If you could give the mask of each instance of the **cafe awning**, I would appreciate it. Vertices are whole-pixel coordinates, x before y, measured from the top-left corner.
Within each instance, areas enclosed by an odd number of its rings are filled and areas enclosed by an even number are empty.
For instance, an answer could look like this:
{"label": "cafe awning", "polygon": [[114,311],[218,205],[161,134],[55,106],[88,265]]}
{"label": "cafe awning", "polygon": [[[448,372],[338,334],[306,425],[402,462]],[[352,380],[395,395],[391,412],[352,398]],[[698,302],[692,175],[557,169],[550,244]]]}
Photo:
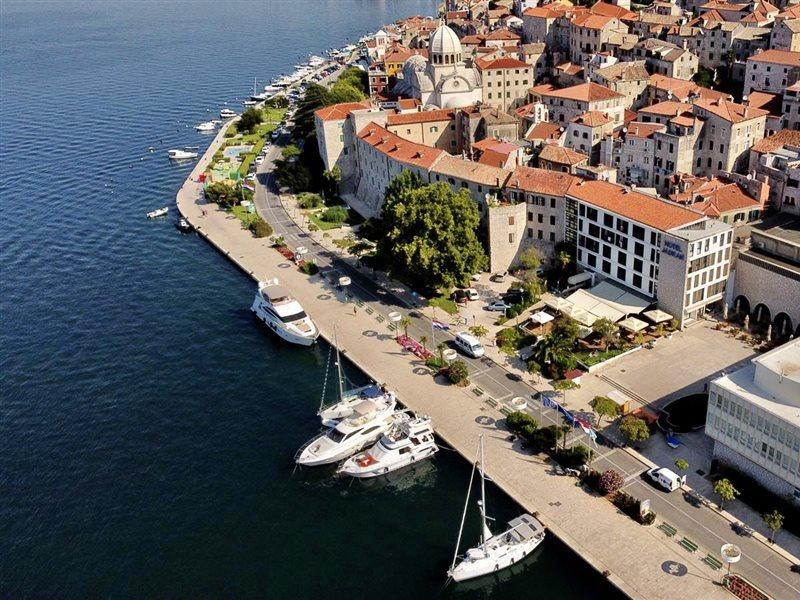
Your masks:
{"label": "cafe awning", "polygon": [[660,323],[668,321],[672,319],[674,316],[659,309],[655,309],[643,313],[644,318],[645,317],[654,323]]}
{"label": "cafe awning", "polygon": [[618,323],[619,326],[627,330],[635,333],[640,331],[648,327],[650,325],[648,323],[642,320],[635,317],[629,317]]}
{"label": "cafe awning", "polygon": [[555,317],[543,311],[539,311],[531,315],[530,319],[538,324],[542,325],[554,320]]}
{"label": "cafe awning", "polygon": [[563,298],[558,297],[551,294],[545,294],[541,297],[546,306],[554,310],[562,312],[572,307],[573,303]]}

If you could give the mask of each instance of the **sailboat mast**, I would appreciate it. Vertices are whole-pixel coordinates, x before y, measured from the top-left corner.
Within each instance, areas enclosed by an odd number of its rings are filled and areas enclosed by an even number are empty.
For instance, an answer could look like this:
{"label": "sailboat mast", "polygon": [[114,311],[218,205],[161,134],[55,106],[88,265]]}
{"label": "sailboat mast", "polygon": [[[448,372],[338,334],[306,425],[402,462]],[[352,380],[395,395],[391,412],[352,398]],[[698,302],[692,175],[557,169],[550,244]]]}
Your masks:
{"label": "sailboat mast", "polygon": [[472,469],[466,498],[461,520],[458,537],[450,570],[451,572],[455,567],[456,563],[466,517],[469,504],[469,500],[473,483],[476,468],[478,463],[477,460],[473,463],[473,469]]}
{"label": "sailboat mast", "polygon": [[485,489],[484,455],[484,441],[483,434],[480,435],[480,464],[481,486],[481,518],[482,522],[481,535],[481,544],[484,545],[487,540],[487,529],[486,512]]}
{"label": "sailboat mast", "polygon": [[343,377],[342,373],[340,356],[339,351],[337,333],[335,326],[334,329],[334,342],[336,349],[336,359],[338,378],[339,401],[342,401],[344,393],[343,386]]}

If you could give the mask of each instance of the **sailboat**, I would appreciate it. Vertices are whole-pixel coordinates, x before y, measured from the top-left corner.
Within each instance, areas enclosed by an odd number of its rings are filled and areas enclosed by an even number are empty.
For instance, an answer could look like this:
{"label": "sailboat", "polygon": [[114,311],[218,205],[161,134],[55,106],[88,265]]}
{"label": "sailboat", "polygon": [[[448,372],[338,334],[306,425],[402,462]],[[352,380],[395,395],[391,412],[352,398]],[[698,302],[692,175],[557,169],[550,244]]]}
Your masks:
{"label": "sailboat", "polygon": [[392,391],[387,392],[376,385],[372,384],[350,390],[344,391],[344,379],[342,371],[336,331],[334,327],[334,344],[336,355],[337,376],[338,384],[338,402],[329,406],[324,406],[324,388],[318,413],[323,426],[333,428],[342,420],[353,415],[356,407],[363,401],[381,399],[391,405],[391,410],[395,409],[396,403],[395,395]]}
{"label": "sailboat", "polygon": [[[453,560],[447,575],[457,582],[476,578],[505,569],[522,560],[544,541],[544,526],[530,514],[523,514],[508,523],[509,529],[499,535],[493,535],[486,521],[492,519],[486,515],[484,453],[483,435],[480,435],[479,455],[473,466]],[[478,469],[481,479],[481,498],[478,503],[481,521],[481,542],[477,547],[471,548],[460,558],[458,553],[469,503],[470,494],[476,469]]]}

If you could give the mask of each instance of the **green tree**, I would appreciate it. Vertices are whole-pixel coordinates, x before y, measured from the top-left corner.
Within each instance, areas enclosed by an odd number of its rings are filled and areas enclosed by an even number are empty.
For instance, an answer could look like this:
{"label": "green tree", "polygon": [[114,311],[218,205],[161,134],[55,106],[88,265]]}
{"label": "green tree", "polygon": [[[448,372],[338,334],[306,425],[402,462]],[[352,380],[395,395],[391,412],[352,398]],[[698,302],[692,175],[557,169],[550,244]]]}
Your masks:
{"label": "green tree", "polygon": [[243,132],[252,133],[263,120],[263,114],[261,110],[251,107],[244,111],[236,125],[239,132]]}
{"label": "green tree", "polygon": [[604,348],[608,348],[609,344],[616,339],[618,328],[609,318],[601,318],[592,325],[592,330],[600,339]]}
{"label": "green tree", "polygon": [[708,88],[712,88],[714,83],[714,74],[713,70],[703,66],[699,66],[697,73],[694,75],[693,80],[696,84],[702,87]]}
{"label": "green tree", "polygon": [[354,256],[357,256],[373,251],[375,247],[374,243],[367,240],[359,240],[348,248],[348,253]]}
{"label": "green tree", "polygon": [[569,252],[565,251],[560,251],[557,256],[557,260],[562,270],[566,270],[566,269],[572,261],[572,257]]}
{"label": "green tree", "polygon": [[570,425],[564,424],[558,427],[559,434],[562,441],[562,449],[566,449],[566,443],[567,437],[572,428]]}
{"label": "green tree", "polygon": [[335,165],[332,170],[325,170],[323,173],[323,191],[326,197],[331,198],[338,195],[338,187],[341,180],[341,170],[339,165]]}
{"label": "green tree", "polygon": [[398,325],[404,329],[404,333],[407,338],[408,336],[408,328],[411,323],[411,318],[407,315],[402,317],[398,323]]}
{"label": "green tree", "polygon": [[778,530],[783,526],[784,516],[775,509],[771,513],[767,513],[762,516],[765,523],[771,531],[769,542],[774,543],[775,536]]}
{"label": "green tree", "polygon": [[552,333],[548,335],[540,337],[534,345],[531,358],[540,365],[551,377],[555,377],[558,373],[572,368],[575,364],[575,360],[570,350],[571,346],[565,339]]}
{"label": "green tree", "polygon": [[[675,467],[681,472],[688,470],[690,465],[685,459],[679,458],[674,461]],[[683,482],[681,482],[681,487],[683,487]]]}
{"label": "green tree", "polygon": [[617,403],[609,397],[603,396],[596,396],[592,401],[592,406],[595,413],[599,416],[598,425],[602,420],[603,416],[611,418],[616,417],[619,413],[619,407]]}
{"label": "green tree", "polygon": [[330,98],[334,104],[353,102],[359,102],[365,98],[365,95],[355,87],[346,82],[344,83],[338,83],[331,88]]}
{"label": "green tree", "polygon": [[419,339],[420,344],[424,347],[423,348],[427,350],[427,346],[426,345],[428,340],[427,336],[422,335]]}
{"label": "green tree", "polygon": [[469,328],[470,333],[480,340],[488,334],[487,328],[481,325],[475,325]]}
{"label": "green tree", "polygon": [[580,385],[569,379],[563,379],[552,382],[553,389],[561,394],[565,402],[566,400],[568,390],[569,391],[577,389],[580,389]]}
{"label": "green tree", "polygon": [[630,443],[647,440],[649,437],[649,431],[646,423],[641,419],[630,415],[623,418],[619,427],[621,433],[625,436],[626,440]]}
{"label": "green tree", "polygon": [[486,257],[476,234],[480,221],[476,205],[466,189],[455,193],[446,183],[435,183],[414,189],[402,190],[395,196],[396,186],[387,187],[387,200],[384,205],[381,219],[385,233],[377,242],[376,254],[389,271],[413,287],[428,291],[466,284],[471,274],[480,271],[486,263]]}
{"label": "green tree", "polygon": [[728,479],[723,478],[716,481],[713,486],[713,490],[720,498],[720,509],[723,509],[725,502],[733,501],[740,493]]}
{"label": "green tree", "polygon": [[527,270],[534,270],[540,267],[542,260],[541,254],[536,247],[532,246],[522,252],[519,259],[519,262],[522,267]]}
{"label": "green tree", "polygon": [[566,345],[571,348],[580,336],[580,326],[578,322],[571,318],[566,316],[556,321],[551,333],[551,334],[561,338]]}
{"label": "green tree", "polygon": [[467,382],[468,374],[468,368],[465,362],[461,360],[454,360],[449,366],[447,372],[448,379],[453,383],[456,384]]}

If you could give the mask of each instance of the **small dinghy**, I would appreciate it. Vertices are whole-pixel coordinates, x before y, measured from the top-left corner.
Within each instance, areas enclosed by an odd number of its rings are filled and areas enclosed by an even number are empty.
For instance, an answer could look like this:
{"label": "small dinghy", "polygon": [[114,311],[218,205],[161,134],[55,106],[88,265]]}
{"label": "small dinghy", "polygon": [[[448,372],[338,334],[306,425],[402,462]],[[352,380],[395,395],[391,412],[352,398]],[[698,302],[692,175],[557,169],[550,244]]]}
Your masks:
{"label": "small dinghy", "polygon": [[163,216],[167,214],[169,209],[168,207],[163,207],[158,209],[157,209],[147,213],[147,217],[151,219]]}
{"label": "small dinghy", "polygon": [[175,226],[179,231],[184,232],[190,232],[193,228],[191,224],[184,218],[181,218],[175,221]]}

